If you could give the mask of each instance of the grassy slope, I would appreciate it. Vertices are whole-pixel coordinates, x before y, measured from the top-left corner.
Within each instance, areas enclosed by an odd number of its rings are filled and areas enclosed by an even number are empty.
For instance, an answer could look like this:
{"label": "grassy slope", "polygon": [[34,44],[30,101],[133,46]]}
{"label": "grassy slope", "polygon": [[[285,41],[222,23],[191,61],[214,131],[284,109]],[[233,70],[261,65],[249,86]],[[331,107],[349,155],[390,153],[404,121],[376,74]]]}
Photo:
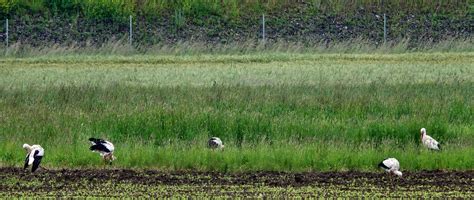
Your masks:
{"label": "grassy slope", "polygon": [[[148,48],[159,45],[176,45],[177,41],[221,45],[250,44],[254,46],[261,37],[260,24],[262,14],[266,15],[266,44],[285,43],[296,43],[306,47],[318,43],[325,44],[363,38],[373,45],[379,46],[383,40],[383,25],[382,14],[387,13],[388,43],[406,43],[411,47],[425,46],[426,43],[437,43],[454,38],[471,39],[473,30],[470,24],[474,8],[471,0],[431,0],[391,1],[369,0],[345,1],[306,1],[297,3],[293,1],[283,0],[262,1],[220,0],[182,0],[178,1],[160,0],[90,0],[84,1],[66,0],[33,1],[29,0],[17,0],[13,1],[0,1],[0,23],[5,24],[5,19],[9,19],[9,46],[31,46],[38,47],[63,45],[86,47],[90,46],[99,47],[111,42],[118,42],[128,45],[129,17],[133,15],[133,46],[140,48]],[[0,26],[0,32],[5,32],[4,26]],[[4,34],[0,39],[5,40]]]}
{"label": "grassy slope", "polygon": [[[474,164],[473,133],[474,53],[423,53],[376,55],[354,54],[328,54],[324,55],[271,53],[248,55],[156,56],[152,55],[124,57],[120,56],[52,56],[17,59],[3,58],[0,62],[0,165],[21,165],[24,154],[21,143],[40,143],[46,150],[45,165],[49,167],[101,166],[98,155],[89,152],[87,138],[93,135],[108,138],[116,144],[117,167],[147,167],[165,169],[190,169],[232,171],[259,170],[291,170],[295,171],[356,169],[361,170],[373,170],[378,161],[389,156],[398,157],[404,170],[437,169],[471,169]],[[445,150],[439,153],[426,151],[419,146],[419,130],[425,126],[429,134],[441,141]],[[225,152],[210,152],[205,147],[208,136],[220,136],[227,146]]]}

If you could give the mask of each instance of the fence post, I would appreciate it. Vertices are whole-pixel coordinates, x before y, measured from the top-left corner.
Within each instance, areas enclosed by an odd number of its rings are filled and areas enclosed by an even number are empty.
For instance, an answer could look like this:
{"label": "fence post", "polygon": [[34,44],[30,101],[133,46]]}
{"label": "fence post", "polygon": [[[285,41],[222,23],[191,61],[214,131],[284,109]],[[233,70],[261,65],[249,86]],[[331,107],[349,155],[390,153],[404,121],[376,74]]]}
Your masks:
{"label": "fence post", "polygon": [[262,14],[262,40],[264,44],[265,42],[265,14]]}
{"label": "fence post", "polygon": [[385,12],[383,16],[384,22],[384,26],[383,28],[384,34],[383,38],[384,36],[384,44],[386,44],[387,40],[387,22],[386,15]]}
{"label": "fence post", "polygon": [[10,46],[9,45],[9,26],[8,19],[6,19],[6,25],[5,23],[6,29],[6,47]]}
{"label": "fence post", "polygon": [[133,34],[132,29],[132,15],[130,15],[129,20],[129,43],[131,47],[132,45],[132,32]]}

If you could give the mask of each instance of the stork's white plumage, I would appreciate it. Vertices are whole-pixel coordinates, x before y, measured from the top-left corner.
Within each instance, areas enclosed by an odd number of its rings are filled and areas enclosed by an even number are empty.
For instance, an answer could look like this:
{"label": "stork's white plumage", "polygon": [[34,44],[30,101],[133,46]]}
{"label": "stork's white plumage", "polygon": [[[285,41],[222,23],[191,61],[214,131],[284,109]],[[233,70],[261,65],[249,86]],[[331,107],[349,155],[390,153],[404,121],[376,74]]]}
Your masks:
{"label": "stork's white plumage", "polygon": [[90,138],[89,137],[89,141],[90,141],[92,145],[90,148],[91,151],[97,152],[100,154],[104,161],[106,161],[110,163],[117,158],[114,156],[113,155],[114,149],[115,149],[113,144],[110,142],[102,139]]}
{"label": "stork's white plumage", "polygon": [[426,134],[426,129],[424,128],[423,127],[420,131],[421,140],[424,146],[428,148],[428,149],[435,150],[441,150],[441,147],[439,143],[434,139]]}
{"label": "stork's white plumage", "polygon": [[34,172],[38,169],[42,159],[44,155],[44,149],[39,145],[34,145],[30,146],[29,144],[23,144],[23,148],[27,151],[27,154],[24,165],[24,169],[28,168],[27,167],[32,165],[32,169],[31,167],[32,172]]}
{"label": "stork's white plumage", "polygon": [[221,139],[217,137],[211,137],[208,142],[208,147],[212,149],[223,149],[224,147],[223,143]]}
{"label": "stork's white plumage", "polygon": [[387,172],[391,174],[394,174],[400,177],[402,177],[402,173],[400,170],[400,165],[398,160],[394,158],[388,158],[380,162],[378,166],[383,169]]}

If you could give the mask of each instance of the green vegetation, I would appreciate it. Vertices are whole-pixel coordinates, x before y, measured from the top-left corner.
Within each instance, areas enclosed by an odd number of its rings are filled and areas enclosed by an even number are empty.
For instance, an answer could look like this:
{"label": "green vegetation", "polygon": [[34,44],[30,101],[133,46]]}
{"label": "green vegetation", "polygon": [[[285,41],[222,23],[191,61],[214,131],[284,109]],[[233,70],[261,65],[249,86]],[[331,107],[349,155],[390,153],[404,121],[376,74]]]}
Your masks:
{"label": "green vegetation", "polygon": [[[403,170],[442,169],[460,170],[471,169],[474,164],[473,145],[474,53],[352,54],[312,54],[260,53],[241,55],[143,55],[125,56],[103,55],[58,55],[17,58],[1,58],[0,63],[0,166],[21,165],[24,157],[23,143],[41,144],[46,149],[45,167],[102,167],[99,155],[88,151],[88,137],[93,136],[106,138],[115,143],[117,149],[115,167],[150,168],[169,170],[189,169],[227,171],[270,170],[303,171],[336,170],[374,170],[377,162],[391,155],[399,159]],[[419,131],[423,127],[427,128],[428,134],[439,140],[445,149],[441,152],[430,152],[420,146]],[[206,141],[211,136],[223,138],[226,148],[223,152],[214,152],[206,149]]]}
{"label": "green vegetation", "polygon": [[[237,17],[243,12],[262,12],[276,10],[291,6],[293,2],[285,0],[278,0],[264,1],[260,0],[254,1],[226,0],[182,0],[178,1],[160,0],[116,0],[112,1],[104,0],[50,0],[46,1],[42,0],[5,0],[0,2],[0,13],[4,15],[14,15],[31,14],[31,13],[44,15],[73,12],[69,14],[75,15],[81,14],[89,18],[114,18],[126,20],[131,15],[160,16],[160,13],[178,10],[182,11],[186,16],[205,16],[214,15],[230,17]],[[316,12],[344,14],[342,15],[352,14],[361,8],[370,9],[374,11],[380,11],[385,10],[389,12],[395,11],[404,13],[417,12],[425,12],[443,14],[459,14],[464,15],[472,11],[472,7],[468,6],[473,3],[468,0],[433,0],[391,1],[367,0],[347,1],[343,0],[335,1],[327,1],[316,0],[309,1],[305,4]]]}
{"label": "green vegetation", "polygon": [[[320,197],[356,197],[367,196],[383,198],[391,197],[392,198],[410,197],[415,198],[444,198],[448,197],[457,198],[471,198],[473,194],[472,191],[463,192],[455,191],[449,191],[444,187],[436,187],[413,189],[413,186],[399,187],[394,191],[374,185],[367,184],[353,183],[349,186],[337,185],[333,185],[318,187],[311,186],[297,187],[276,187],[265,185],[210,185],[206,186],[198,185],[148,185],[132,183],[125,183],[117,184],[113,182],[106,182],[100,184],[96,183],[85,188],[75,189],[82,184],[77,183],[67,187],[71,190],[59,190],[55,188],[42,191],[34,190],[30,191],[6,192],[0,194],[5,197],[49,197],[58,196],[83,197],[102,196],[119,198],[120,197],[174,197],[187,198],[191,197],[222,198],[233,198],[237,197],[256,198],[271,197],[271,198],[294,197],[304,197],[309,198]],[[12,185],[16,184],[21,186],[32,187],[42,186],[42,182],[36,182],[32,183],[25,181],[10,179]],[[55,183],[48,183],[54,186],[64,188],[64,184],[60,182]],[[366,192],[360,192],[366,190]]]}

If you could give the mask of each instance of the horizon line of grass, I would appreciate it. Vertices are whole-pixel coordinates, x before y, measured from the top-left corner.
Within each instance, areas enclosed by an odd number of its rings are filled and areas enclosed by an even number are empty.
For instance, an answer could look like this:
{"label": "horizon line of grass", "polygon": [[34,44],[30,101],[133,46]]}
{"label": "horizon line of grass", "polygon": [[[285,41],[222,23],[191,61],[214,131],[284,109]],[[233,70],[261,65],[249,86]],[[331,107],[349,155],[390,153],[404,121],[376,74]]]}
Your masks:
{"label": "horizon line of grass", "polygon": [[428,42],[418,45],[413,46],[408,39],[403,39],[399,41],[389,42],[386,44],[376,44],[366,39],[360,38],[339,42],[316,41],[312,44],[306,43],[278,41],[270,43],[266,43],[250,40],[246,42],[241,42],[229,44],[213,44],[194,42],[180,41],[172,45],[166,44],[160,44],[143,47],[130,46],[126,40],[111,40],[100,46],[81,46],[74,44],[55,44],[45,45],[41,47],[33,47],[27,44],[15,43],[6,48],[4,47],[0,48],[0,57],[25,57],[51,55],[51,56],[62,55],[158,55],[189,55],[212,54],[236,54],[241,55],[250,54],[273,53],[307,53],[330,54],[338,53],[351,54],[363,53],[390,54],[411,53],[424,52],[428,53],[441,52],[474,52],[474,38],[469,38],[450,38],[437,42]]}
{"label": "horizon line of grass", "polygon": [[0,65],[9,64],[13,66],[32,67],[48,65],[53,66],[68,64],[71,66],[79,66],[85,64],[90,64],[99,65],[102,67],[125,64],[138,65],[142,67],[161,66],[172,64],[251,64],[280,63],[303,62],[312,62],[320,64],[329,64],[335,60],[342,63],[381,63],[417,63],[422,64],[426,63],[441,64],[465,63],[474,62],[474,52],[427,52],[405,53],[372,54],[366,53],[349,53],[345,54],[331,53],[313,54],[315,53],[293,53],[271,52],[262,52],[258,54],[209,54],[205,53],[197,55],[136,54],[132,55],[124,55],[108,54],[104,55],[76,54],[63,54],[59,55],[51,54],[33,56],[15,57],[0,57]]}

